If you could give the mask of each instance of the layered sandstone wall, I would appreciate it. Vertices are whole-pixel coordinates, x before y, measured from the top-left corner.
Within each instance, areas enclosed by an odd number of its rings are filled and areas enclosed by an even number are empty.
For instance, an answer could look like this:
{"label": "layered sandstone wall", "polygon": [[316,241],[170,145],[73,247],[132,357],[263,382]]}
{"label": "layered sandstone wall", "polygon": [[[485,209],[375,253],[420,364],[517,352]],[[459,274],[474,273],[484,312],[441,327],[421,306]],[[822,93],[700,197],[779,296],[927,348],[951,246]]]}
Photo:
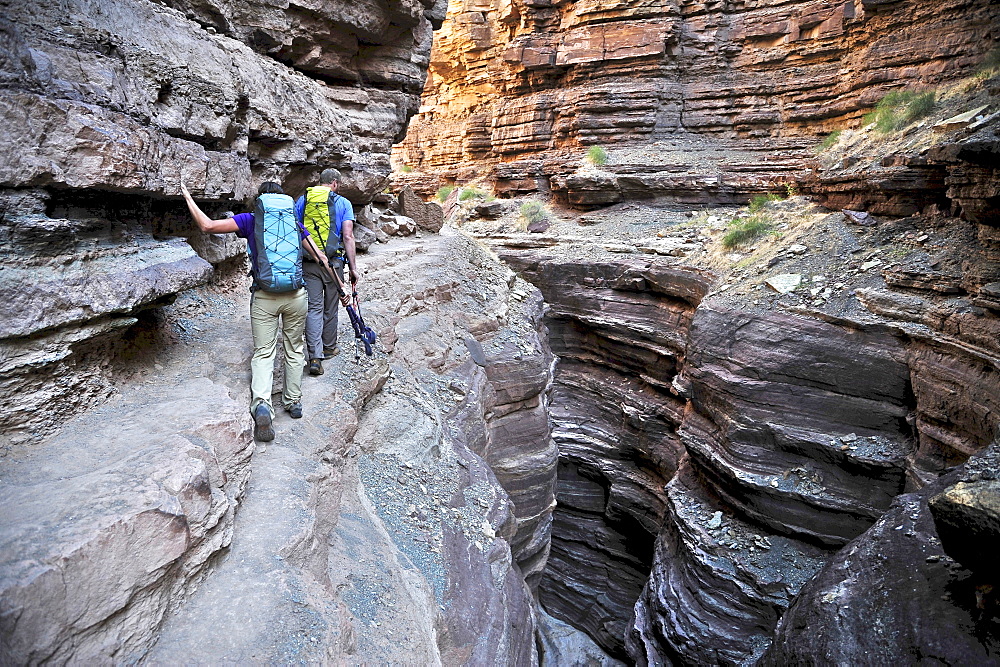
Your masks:
{"label": "layered sandstone wall", "polygon": [[[831,237],[841,239],[812,259],[811,270],[849,283],[843,301],[801,303],[753,294],[748,299],[717,288],[721,276],[689,260],[616,258],[601,250],[599,236],[588,246],[590,259],[576,259],[568,238],[547,250],[518,250],[515,240],[493,239],[502,257],[541,289],[550,305],[547,318],[554,353],[559,357],[551,407],[553,435],[561,450],[551,562],[540,587],[540,600],[549,613],[587,631],[607,652],[648,664],[738,662],[758,659],[772,642],[777,624],[807,581],[852,540],[883,540],[865,532],[901,502],[900,495],[925,484],[990,444],[1000,426],[998,395],[1000,309],[986,298],[998,278],[997,243],[959,219],[912,219],[870,231],[838,225]],[[912,224],[936,235],[922,250],[880,266],[873,278],[837,264],[857,251],[859,237],[881,244],[917,237]],[[914,624],[927,621],[914,609]],[[758,274],[781,271],[761,266]]]}
{"label": "layered sandstone wall", "polygon": [[711,273],[685,267],[665,267],[649,261],[589,262],[527,252],[503,251],[503,258],[542,290],[550,306],[547,318],[552,346],[560,358],[550,408],[553,438],[559,448],[558,488],[549,564],[541,583],[539,599],[549,612],[592,635],[605,650],[624,658],[623,642],[630,613],[652,565],[654,541],[666,514],[664,484],[674,475],[684,451],[677,434],[685,403],[668,390],[685,357],[685,337],[694,308],[710,287]]}
{"label": "layered sandstone wall", "polygon": [[417,106],[434,27],[443,17],[444,3],[399,1],[359,6],[346,3],[179,2],[76,0],[61,3],[5,2],[0,5],[0,211],[0,300],[3,304],[0,344],[3,348],[4,447],[31,438],[79,408],[106,395],[113,380],[113,350],[126,348],[140,312],[210,279],[215,266],[224,274],[241,268],[242,242],[221,241],[196,231],[178,195],[183,180],[212,215],[243,210],[261,180],[278,180],[295,196],[327,165],[339,166],[347,178],[343,192],[357,204],[368,203],[388,172],[389,151]]}
{"label": "layered sandstone wall", "polygon": [[802,2],[734,2],[679,0],[649,3],[573,3],[470,0],[453,6],[435,43],[420,113],[413,119],[405,142],[395,150],[395,160],[449,181],[472,179],[490,167],[501,191],[548,190],[550,178],[574,172],[586,145],[650,144],[685,134],[722,140],[724,149],[758,148],[757,139],[784,139],[775,143],[760,142],[758,166],[776,152],[801,161],[810,156],[795,151],[834,129],[854,126],[888,90],[907,87],[928,88],[959,77],[977,65],[998,38],[998,8],[987,0],[892,2],[849,0]]}

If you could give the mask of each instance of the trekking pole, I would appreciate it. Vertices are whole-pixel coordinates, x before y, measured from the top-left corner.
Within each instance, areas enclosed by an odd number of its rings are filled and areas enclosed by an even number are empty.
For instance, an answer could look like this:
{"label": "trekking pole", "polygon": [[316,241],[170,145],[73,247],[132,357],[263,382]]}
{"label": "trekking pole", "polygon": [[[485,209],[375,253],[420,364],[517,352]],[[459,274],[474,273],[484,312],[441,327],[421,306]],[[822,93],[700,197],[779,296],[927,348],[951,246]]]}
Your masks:
{"label": "trekking pole", "polygon": [[346,291],[343,282],[333,269],[330,267],[328,262],[321,260],[325,256],[320,251],[310,235],[306,241],[313,251],[314,256],[321,265],[333,279],[339,296],[342,301],[346,295]]}
{"label": "trekking pole", "polygon": [[366,356],[372,357],[374,353],[373,348],[376,338],[376,333],[365,324],[360,314],[360,308],[356,289],[352,283],[352,290],[355,307],[351,307],[344,283],[333,269],[329,265],[328,261],[321,261],[326,258],[320,252],[311,236],[305,239],[313,251],[315,258],[319,259],[321,264],[334,281],[339,296],[346,309],[355,334],[356,343],[355,347],[356,361],[360,359],[359,344],[363,345]]}

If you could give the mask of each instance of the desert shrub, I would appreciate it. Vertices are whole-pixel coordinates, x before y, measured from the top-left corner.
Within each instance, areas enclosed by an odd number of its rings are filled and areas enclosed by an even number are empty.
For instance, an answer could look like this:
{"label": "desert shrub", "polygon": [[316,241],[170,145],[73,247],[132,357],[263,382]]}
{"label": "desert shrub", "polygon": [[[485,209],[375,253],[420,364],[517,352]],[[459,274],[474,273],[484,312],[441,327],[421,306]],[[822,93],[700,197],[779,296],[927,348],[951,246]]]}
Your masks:
{"label": "desert shrub", "polygon": [[438,201],[443,203],[454,190],[456,186],[452,185],[446,185],[441,187],[437,190],[436,197]]}
{"label": "desert shrub", "polygon": [[606,149],[601,146],[593,145],[588,149],[586,159],[592,164],[596,166],[604,165],[608,159],[608,153]]}
{"label": "desert shrub", "polygon": [[751,200],[749,204],[749,210],[751,214],[761,211],[769,202],[783,199],[779,194],[763,194],[761,195],[755,195]]}
{"label": "desert shrub", "polygon": [[489,194],[481,189],[474,187],[470,187],[462,189],[459,194],[459,201],[468,201],[472,199],[486,199]]}
{"label": "desert shrub", "polygon": [[758,215],[753,215],[746,219],[735,219],[731,220],[722,239],[723,248],[730,249],[747,244],[773,232],[774,227],[765,217]]}
{"label": "desert shrub", "polygon": [[549,217],[547,209],[541,202],[535,201],[526,201],[520,207],[520,218],[517,227],[522,231],[526,231],[529,225],[543,221]]}
{"label": "desert shrub", "polygon": [[539,222],[547,217],[547,212],[544,205],[540,202],[536,201],[529,201],[522,204],[520,208],[520,213],[522,217],[530,223]]}
{"label": "desert shrub", "polygon": [[826,150],[836,144],[840,137],[842,132],[841,130],[834,130],[823,139],[816,152],[821,152]]}
{"label": "desert shrub", "polygon": [[785,183],[786,195],[787,198],[791,198],[795,197],[799,195],[799,190],[797,186],[794,182]]}
{"label": "desert shrub", "polygon": [[405,173],[409,173],[414,171],[413,167],[409,165],[402,165],[401,169],[401,172]]}
{"label": "desert shrub", "polygon": [[1000,47],[994,47],[986,56],[975,74],[976,78],[986,79],[990,78],[1000,72]]}
{"label": "desert shrub", "polygon": [[903,129],[914,122],[930,114],[934,107],[936,100],[936,93],[932,91],[918,92],[910,90],[897,90],[889,93],[879,101],[873,111],[865,115],[863,121],[865,125],[874,124],[877,131],[884,134]]}

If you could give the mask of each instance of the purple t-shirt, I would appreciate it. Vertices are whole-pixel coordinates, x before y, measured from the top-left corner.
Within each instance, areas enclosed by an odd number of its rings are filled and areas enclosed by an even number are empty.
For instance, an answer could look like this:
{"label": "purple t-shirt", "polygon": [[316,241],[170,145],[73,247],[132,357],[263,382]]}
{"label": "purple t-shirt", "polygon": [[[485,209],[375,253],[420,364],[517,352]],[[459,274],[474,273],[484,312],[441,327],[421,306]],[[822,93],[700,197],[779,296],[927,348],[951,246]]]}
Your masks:
{"label": "purple t-shirt", "polygon": [[[232,216],[238,227],[236,234],[240,237],[245,238],[247,241],[252,263],[256,267],[256,249],[254,231],[254,213],[241,213]],[[309,235],[302,223],[297,221],[300,232],[301,240],[306,239]]]}

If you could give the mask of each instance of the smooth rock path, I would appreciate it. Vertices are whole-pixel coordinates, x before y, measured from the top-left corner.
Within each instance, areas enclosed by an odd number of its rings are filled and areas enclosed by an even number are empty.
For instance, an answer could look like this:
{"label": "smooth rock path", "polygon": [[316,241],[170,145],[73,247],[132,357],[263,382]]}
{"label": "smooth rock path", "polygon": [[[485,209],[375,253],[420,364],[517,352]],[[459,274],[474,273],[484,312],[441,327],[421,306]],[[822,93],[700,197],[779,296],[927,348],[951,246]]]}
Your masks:
{"label": "smooth rock path", "polygon": [[510,298],[513,275],[468,238],[452,233],[394,242],[365,257],[366,319],[379,331],[382,349],[374,361],[355,362],[349,321],[341,317],[341,355],[324,363],[325,375],[303,378],[304,418],[294,421],[278,406],[273,443],[254,443],[248,410],[250,337],[246,294],[203,291],[184,295],[166,314],[177,343],[151,352],[133,381],[121,385],[115,398],[68,423],[57,436],[0,463],[0,501],[7,510],[0,524],[0,662],[71,661],[207,664],[329,662],[434,664],[484,661],[536,664],[533,601],[509,547],[519,529],[532,530],[532,518],[521,519],[491,469],[469,446],[491,449],[490,412],[506,390],[517,393],[533,358],[544,377],[552,360],[540,351],[527,303]]}

